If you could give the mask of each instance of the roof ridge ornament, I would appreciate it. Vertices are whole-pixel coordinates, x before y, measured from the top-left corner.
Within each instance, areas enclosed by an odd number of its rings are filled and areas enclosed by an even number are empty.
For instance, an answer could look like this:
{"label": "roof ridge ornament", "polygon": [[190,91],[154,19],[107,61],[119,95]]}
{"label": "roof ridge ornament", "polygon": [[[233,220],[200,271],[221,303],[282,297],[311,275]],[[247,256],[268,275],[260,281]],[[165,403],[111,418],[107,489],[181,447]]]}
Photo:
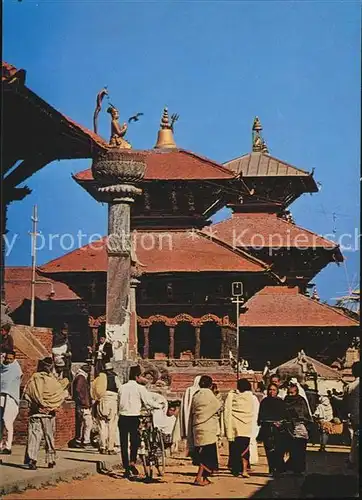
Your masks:
{"label": "roof ridge ornament", "polygon": [[158,136],[156,144],[154,149],[172,148],[177,148],[173,135],[174,127],[174,123],[179,119],[179,115],[175,113],[171,115],[171,120],[170,122],[168,111],[168,109],[165,105],[163,112],[160,125],[160,129],[158,132]]}
{"label": "roof ridge ornament", "polygon": [[263,129],[261,122],[258,116],[255,116],[253,123],[252,130],[252,151],[255,152],[260,152],[265,154],[269,154],[269,151],[266,142],[262,136],[261,132]]}

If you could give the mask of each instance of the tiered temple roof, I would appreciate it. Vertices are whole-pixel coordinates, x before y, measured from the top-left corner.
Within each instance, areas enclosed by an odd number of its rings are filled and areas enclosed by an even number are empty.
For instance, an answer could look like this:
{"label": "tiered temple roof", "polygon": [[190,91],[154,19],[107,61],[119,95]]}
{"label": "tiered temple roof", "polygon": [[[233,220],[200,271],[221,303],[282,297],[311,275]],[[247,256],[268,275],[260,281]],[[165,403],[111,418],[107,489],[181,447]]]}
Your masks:
{"label": "tiered temple roof", "polygon": [[[229,272],[252,273],[264,273],[268,271],[268,266],[245,252],[233,249],[225,242],[212,238],[200,231],[180,231],[174,230],[166,233],[157,231],[138,231],[134,233],[134,245],[138,260],[143,267],[143,273],[170,273]],[[107,272],[106,238],[85,246],[56,259],[38,268],[42,274],[56,275],[60,273],[85,272]]]}
{"label": "tiered temple roof", "polygon": [[250,327],[277,327],[281,328],[288,327],[358,327],[358,322],[353,320],[335,308],[312,299],[300,293],[297,286],[291,288],[284,286],[267,286],[257,293],[245,303],[246,312],[240,315],[240,325]]}
{"label": "tiered temple roof", "polygon": [[[207,158],[186,150],[185,149],[155,149],[142,151],[146,156],[146,168],[143,180],[162,180],[166,181],[173,180],[206,180],[235,179],[235,175],[226,168]],[[79,183],[83,183],[94,180],[91,168],[87,169],[74,175],[73,178]]]}
{"label": "tiered temple roof", "polygon": [[[23,161],[7,175],[4,181],[4,187],[13,187],[24,181],[41,168],[55,159],[91,158],[95,150],[101,150],[108,147],[108,143],[99,136],[58,111],[25,85],[26,72],[3,61],[2,67],[3,101],[3,119],[6,124],[3,131],[3,173],[7,172],[19,159]],[[26,130],[19,141],[19,129]]]}
{"label": "tiered temple roof", "polygon": [[231,218],[215,223],[212,227],[218,237],[241,248],[246,248],[261,245],[266,247],[287,248],[322,248],[330,251],[331,254],[335,255],[335,260],[339,261],[343,261],[343,257],[337,244],[320,236],[313,232],[283,219],[275,213],[251,212],[253,213],[233,213]]}
{"label": "tiered temple roof", "polygon": [[[14,311],[20,307],[24,301],[31,299],[31,286],[32,272],[31,267],[15,266],[15,267],[5,267],[5,284],[6,298],[10,311]],[[66,301],[81,300],[65,283],[45,278],[38,273],[36,273],[36,298],[40,300],[51,300]]]}

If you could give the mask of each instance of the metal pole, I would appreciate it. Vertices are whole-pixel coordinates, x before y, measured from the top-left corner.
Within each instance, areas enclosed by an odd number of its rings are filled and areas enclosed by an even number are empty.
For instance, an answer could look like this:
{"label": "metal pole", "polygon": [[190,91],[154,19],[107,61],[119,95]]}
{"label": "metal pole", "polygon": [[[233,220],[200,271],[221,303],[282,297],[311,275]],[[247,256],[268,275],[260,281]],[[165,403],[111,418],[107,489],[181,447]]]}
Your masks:
{"label": "metal pole", "polygon": [[36,273],[36,247],[37,225],[38,220],[37,215],[37,205],[34,205],[33,210],[33,216],[31,217],[32,223],[33,221],[31,234],[32,242],[32,267],[31,290],[31,300],[30,321],[30,326],[33,327],[35,318],[35,295]]}
{"label": "metal pole", "polygon": [[237,360],[237,381],[239,378],[239,296],[237,296],[236,299],[236,329],[237,327],[236,334],[236,342]]}

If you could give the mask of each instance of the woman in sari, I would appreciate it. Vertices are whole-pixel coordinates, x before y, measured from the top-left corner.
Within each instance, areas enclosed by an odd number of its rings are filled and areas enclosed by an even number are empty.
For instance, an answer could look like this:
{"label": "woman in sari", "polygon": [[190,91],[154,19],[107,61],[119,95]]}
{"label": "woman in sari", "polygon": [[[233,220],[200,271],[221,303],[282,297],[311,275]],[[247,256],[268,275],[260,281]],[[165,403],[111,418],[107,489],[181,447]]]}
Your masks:
{"label": "woman in sari", "polygon": [[212,384],[212,380],[210,376],[203,375],[200,379],[199,384],[200,388],[193,396],[191,406],[191,415],[192,431],[191,435],[198,458],[199,468],[194,484],[200,486],[205,486],[211,483],[208,478],[218,468],[217,441],[218,420],[221,404],[211,390]]}
{"label": "woman in sari", "polygon": [[260,436],[263,442],[269,467],[269,473],[275,477],[284,471],[285,467],[284,461],[285,441],[285,436],[283,432],[282,422],[287,419],[286,409],[284,400],[278,397],[278,386],[274,384],[269,384],[267,391],[267,397],[262,400],[260,404],[258,419],[258,423],[261,427]]}
{"label": "woman in sari", "polygon": [[290,433],[290,439],[288,439],[288,444],[289,458],[286,464],[287,469],[297,474],[304,474],[306,467],[306,451],[307,443],[309,438],[308,427],[313,421],[309,409],[305,400],[299,393],[298,386],[291,383],[288,388],[288,393],[284,400],[286,406],[287,418],[291,424]]}
{"label": "woman in sari", "polygon": [[229,467],[233,475],[237,477],[241,474],[245,478],[251,477],[247,472],[250,455],[250,439],[252,435],[253,425],[253,413],[254,405],[250,382],[246,379],[239,379],[237,383],[237,390],[230,391],[226,399],[224,411],[225,430],[227,438],[229,442]]}

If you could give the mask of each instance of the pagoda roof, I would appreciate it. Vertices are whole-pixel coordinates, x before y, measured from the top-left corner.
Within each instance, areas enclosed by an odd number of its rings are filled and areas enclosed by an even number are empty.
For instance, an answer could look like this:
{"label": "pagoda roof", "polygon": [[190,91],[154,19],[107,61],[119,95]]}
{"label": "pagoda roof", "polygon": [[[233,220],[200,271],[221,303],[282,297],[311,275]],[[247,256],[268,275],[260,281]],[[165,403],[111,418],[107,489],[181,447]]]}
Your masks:
{"label": "pagoda roof", "polygon": [[[23,97],[26,97],[34,105],[46,112],[49,118],[55,121],[59,122],[63,125],[67,125],[69,129],[68,133],[73,134],[73,138],[80,140],[85,139],[90,141],[88,150],[82,152],[80,158],[90,158],[92,155],[92,146],[98,146],[101,148],[108,148],[109,144],[100,136],[57,110],[31,90],[25,86],[25,71],[5,62],[2,62],[2,81],[11,85],[11,79],[20,74],[23,74],[23,80],[19,82],[21,84],[16,86],[17,92],[19,95],[21,88],[24,92]],[[66,146],[67,142],[65,138],[63,138],[64,150],[64,156],[58,158],[74,158],[72,156],[67,155]],[[39,108],[39,114],[41,114],[41,110]]]}
{"label": "pagoda roof", "polygon": [[279,248],[291,248],[295,247],[300,249],[313,248],[323,248],[334,252],[336,261],[343,262],[343,257],[338,245],[334,242],[326,239],[309,230],[278,217],[276,213],[256,212],[252,213],[233,213],[231,218],[216,223],[211,226],[218,237],[232,244],[236,243],[238,247],[249,247],[258,246]]}
{"label": "pagoda roof", "polygon": [[[146,166],[145,174],[143,180],[148,181],[160,180],[167,181],[177,181],[188,180],[186,181],[213,180],[218,181],[235,179],[235,175],[226,168],[219,164],[207,158],[186,150],[176,148],[174,149],[157,149],[141,151],[145,154]],[[72,176],[77,182],[82,183],[89,181],[95,181],[91,169],[84,170]]]}
{"label": "pagoda roof", "polygon": [[[108,148],[109,144],[100,136],[58,111],[25,85],[26,73],[24,69],[18,69],[14,66],[2,61],[3,107],[3,164],[4,188],[8,191],[23,182],[46,165],[54,160],[82,158],[91,158],[96,150],[102,150]],[[6,174],[20,159],[21,161],[10,173]],[[21,134],[21,139],[19,139],[19,129],[27,131]]]}
{"label": "pagoda roof", "polygon": [[[233,250],[227,243],[210,237],[206,234],[197,230],[183,231],[173,230],[167,231],[137,231],[133,232],[134,246],[138,260],[145,274],[212,272],[233,272],[260,273],[269,271],[268,266],[261,261],[240,250]],[[38,268],[41,273],[53,275],[60,273],[83,272],[107,272],[106,236],[97,242],[81,247]]]}
{"label": "pagoda roof", "polygon": [[239,320],[241,325],[245,327],[297,327],[301,328],[306,327],[358,327],[359,323],[332,307],[317,301],[299,293],[298,287],[276,286],[266,286],[245,303],[246,312],[241,314]]}
{"label": "pagoda roof", "polygon": [[228,161],[224,162],[224,166],[232,171],[236,174],[245,177],[303,177],[306,181],[308,180],[311,192],[317,192],[318,188],[313,177],[312,173],[298,168],[284,161],[262,152],[252,152]]}
{"label": "pagoda roof", "polygon": [[[316,371],[318,376],[325,379],[333,379],[337,380],[342,379],[342,375],[335,370],[329,366],[309,356],[305,355],[306,362],[313,365]],[[275,372],[279,369],[285,369],[292,368],[296,366],[298,362],[298,357],[296,357],[284,363],[271,370],[271,374]]]}
{"label": "pagoda roof", "polygon": [[[24,300],[31,300],[31,287],[32,271],[31,267],[15,266],[17,267],[5,267],[5,282],[4,280],[6,301],[11,311],[13,311],[20,307]],[[52,286],[54,293],[52,300],[78,300],[80,299],[65,283],[54,281],[49,278],[45,279],[40,274],[36,273],[36,279],[37,283],[35,288],[36,298],[43,300],[49,300],[49,294]],[[46,281],[46,283],[42,283],[41,281]]]}
{"label": "pagoda roof", "polygon": [[17,74],[19,70],[14,66],[10,64],[3,61],[2,64],[2,81],[6,81],[5,82],[12,78]]}

